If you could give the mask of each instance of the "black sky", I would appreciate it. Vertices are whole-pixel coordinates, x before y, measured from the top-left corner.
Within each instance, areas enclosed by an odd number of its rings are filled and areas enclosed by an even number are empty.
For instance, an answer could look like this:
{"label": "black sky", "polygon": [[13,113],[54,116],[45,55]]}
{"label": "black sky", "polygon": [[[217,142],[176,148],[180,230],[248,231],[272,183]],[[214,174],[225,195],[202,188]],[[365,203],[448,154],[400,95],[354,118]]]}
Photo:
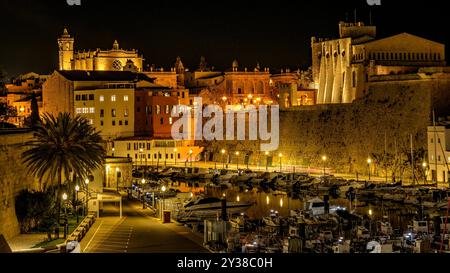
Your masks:
{"label": "black sky", "polygon": [[[220,1],[112,0],[81,0],[81,7],[72,7],[67,5],[66,0],[0,0],[0,65],[11,76],[25,72],[49,73],[57,67],[57,49],[56,40],[66,26],[71,34],[75,36],[75,49],[112,48],[113,39],[118,39],[122,48],[139,50],[146,57],[146,63],[169,68],[173,66],[176,56],[180,55],[186,66],[194,70],[198,65],[200,56],[204,55],[210,65],[222,70],[230,67],[232,60],[236,57],[242,66],[253,68],[257,62],[272,69],[306,67],[310,64],[310,36],[326,37],[338,35],[338,22],[347,18],[353,21],[355,7],[358,20],[368,23],[369,9],[366,0],[312,1]],[[382,0],[382,6],[372,8],[373,21],[378,27],[378,37],[407,32],[450,45],[450,14],[443,1],[404,1]]]}

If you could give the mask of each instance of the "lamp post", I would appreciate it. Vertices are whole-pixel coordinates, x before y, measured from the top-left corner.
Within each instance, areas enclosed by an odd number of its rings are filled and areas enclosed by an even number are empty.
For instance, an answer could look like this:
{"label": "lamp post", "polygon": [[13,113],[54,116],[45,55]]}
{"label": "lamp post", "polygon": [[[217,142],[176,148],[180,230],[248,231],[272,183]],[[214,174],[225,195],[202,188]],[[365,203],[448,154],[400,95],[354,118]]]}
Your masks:
{"label": "lamp post", "polygon": [[65,217],[64,224],[64,239],[68,238],[67,237],[67,232],[68,234],[67,229],[67,204],[66,204],[68,196],[66,193],[63,193],[62,198],[64,202],[64,213]]}
{"label": "lamp post", "polygon": [[119,192],[119,172],[120,170],[117,166],[116,169],[116,188],[118,194]]}
{"label": "lamp post", "polygon": [[75,205],[76,219],[77,225],[79,222],[78,207],[78,193],[80,189],[81,188],[77,185],[75,186],[76,200]]}
{"label": "lamp post", "polygon": [[113,146],[112,151],[112,157],[114,157],[115,149]]}
{"label": "lamp post", "polygon": [[425,162],[423,162],[422,166],[424,170],[424,184],[428,183],[427,182],[427,170],[428,164]]}
{"label": "lamp post", "polygon": [[371,158],[368,158],[367,160],[368,166],[367,164],[368,168],[368,176],[370,182],[371,179],[371,169],[370,171],[372,161]]}
{"label": "lamp post", "polygon": [[265,152],[266,160],[266,172],[268,172],[269,162],[268,163],[269,152],[267,151]]}
{"label": "lamp post", "polygon": [[145,201],[144,190],[143,186],[145,183],[146,182],[144,178],[143,177],[141,181],[142,185],[142,194],[141,198],[142,198],[143,209],[145,209]]}
{"label": "lamp post", "polygon": [[85,200],[86,198],[85,204],[86,202],[85,207],[85,215],[86,217],[89,211],[88,210],[89,192],[89,182],[90,182],[88,178],[85,179],[86,191],[86,195]]}
{"label": "lamp post", "polygon": [[283,154],[281,153],[280,152],[278,156],[279,156],[280,170],[280,174],[282,171],[282,160]]}
{"label": "lamp post", "polygon": [[327,175],[326,174],[326,166],[327,156],[323,155],[325,156],[322,156],[323,166],[323,176]]}
{"label": "lamp post", "polygon": [[193,152],[192,148],[190,151],[189,149],[189,157],[191,168],[193,167],[192,156]]}
{"label": "lamp post", "polygon": [[369,230],[371,236],[372,234],[372,216],[373,212],[372,209],[369,209]]}
{"label": "lamp post", "polygon": [[175,162],[175,168],[177,164],[177,154],[178,150],[176,147],[174,150],[175,156],[174,154]]}
{"label": "lamp post", "polygon": [[238,172],[239,170],[239,156],[240,152],[238,151],[236,151],[235,156],[236,154],[237,167]]}
{"label": "lamp post", "polygon": [[225,169],[225,156],[226,150],[224,149],[221,150],[223,165],[223,169]]}
{"label": "lamp post", "polygon": [[160,212],[161,214],[161,219],[164,223],[164,217],[165,201],[165,194],[166,188],[164,184],[161,189],[162,193],[162,199]]}

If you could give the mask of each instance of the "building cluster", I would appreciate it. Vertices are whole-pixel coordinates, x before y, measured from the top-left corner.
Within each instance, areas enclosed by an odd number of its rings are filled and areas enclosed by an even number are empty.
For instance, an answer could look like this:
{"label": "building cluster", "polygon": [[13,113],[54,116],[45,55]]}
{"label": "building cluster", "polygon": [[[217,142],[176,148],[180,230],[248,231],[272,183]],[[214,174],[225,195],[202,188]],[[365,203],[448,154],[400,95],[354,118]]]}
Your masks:
{"label": "building cluster", "polygon": [[66,28],[57,40],[59,61],[58,69],[48,76],[31,73],[19,77],[6,86],[8,96],[0,98],[18,113],[9,121],[23,127],[23,120],[32,113],[32,93],[38,99],[38,112],[55,114],[65,112],[86,117],[101,134],[108,144],[109,155],[132,158],[135,164],[184,163],[200,159],[203,148],[190,141],[174,141],[171,136],[171,126],[176,121],[171,115],[172,109],[181,105],[193,107],[193,97],[202,97],[204,104],[233,105],[280,105],[281,109],[308,107],[320,104],[340,104],[351,103],[367,95],[370,82],[381,76],[415,73],[424,68],[445,66],[445,45],[405,33],[377,40],[375,26],[367,26],[362,23],[349,23],[339,22],[339,39],[312,38],[312,67],[306,71],[283,69],[275,72],[257,63],[254,68],[242,67],[237,60],[232,61],[230,68],[220,71],[210,66],[202,56],[198,68],[191,70],[185,67],[179,56],[169,70],[144,65],[144,57],[136,50],[124,50],[116,40],[110,50],[75,50],[75,39]]}

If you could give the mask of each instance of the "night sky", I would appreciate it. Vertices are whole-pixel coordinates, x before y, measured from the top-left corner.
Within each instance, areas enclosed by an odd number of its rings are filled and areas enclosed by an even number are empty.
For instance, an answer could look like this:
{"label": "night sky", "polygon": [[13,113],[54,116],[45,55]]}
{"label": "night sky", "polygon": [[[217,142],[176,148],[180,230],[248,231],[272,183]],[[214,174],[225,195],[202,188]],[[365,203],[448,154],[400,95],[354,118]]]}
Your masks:
{"label": "night sky", "polygon": [[[292,69],[308,67],[310,63],[310,36],[327,37],[336,37],[338,33],[338,22],[347,18],[353,22],[355,7],[358,20],[369,23],[369,7],[365,0],[326,1],[322,0],[307,1],[222,1],[216,0],[204,1],[104,0],[81,0],[82,7],[67,6],[66,0],[0,0],[0,66],[11,76],[26,72],[51,73],[57,66],[57,47],[56,40],[62,33],[64,26],[68,28],[71,35],[75,36],[75,49],[111,49],[114,39],[118,39],[121,47],[125,49],[138,49],[146,59],[145,64],[154,64],[168,69],[173,66],[177,55],[181,56],[185,66],[192,70],[198,67],[200,56],[204,55],[208,63],[217,70],[229,68],[233,59],[237,58],[242,67],[254,68],[258,61],[262,67],[270,67],[272,71],[288,67]],[[450,45],[450,18],[448,9],[443,6],[444,1],[420,1],[424,4],[418,4],[414,1],[404,1],[382,0],[382,6],[372,8],[373,21],[378,27],[378,37],[384,37],[403,32],[407,32]]]}

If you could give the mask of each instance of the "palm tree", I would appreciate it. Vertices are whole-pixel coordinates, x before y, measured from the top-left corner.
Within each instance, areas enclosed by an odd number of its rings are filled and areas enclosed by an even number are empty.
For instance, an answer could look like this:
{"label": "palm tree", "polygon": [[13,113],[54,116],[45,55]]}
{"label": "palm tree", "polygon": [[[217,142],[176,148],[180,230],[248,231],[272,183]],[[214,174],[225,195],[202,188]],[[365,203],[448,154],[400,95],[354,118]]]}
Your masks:
{"label": "palm tree", "polygon": [[23,162],[28,167],[28,172],[40,180],[41,190],[46,190],[51,186],[56,186],[56,203],[57,207],[56,214],[56,219],[59,223],[60,208],[61,200],[61,190],[63,178],[68,181],[71,173],[76,177],[86,178],[90,175],[92,170],[100,168],[104,164],[105,151],[101,143],[102,139],[98,132],[90,125],[88,120],[80,116],[71,117],[69,113],[60,113],[57,117],[49,114],[44,114],[41,122],[36,125],[34,129],[34,139],[24,144],[29,148],[22,153]]}

